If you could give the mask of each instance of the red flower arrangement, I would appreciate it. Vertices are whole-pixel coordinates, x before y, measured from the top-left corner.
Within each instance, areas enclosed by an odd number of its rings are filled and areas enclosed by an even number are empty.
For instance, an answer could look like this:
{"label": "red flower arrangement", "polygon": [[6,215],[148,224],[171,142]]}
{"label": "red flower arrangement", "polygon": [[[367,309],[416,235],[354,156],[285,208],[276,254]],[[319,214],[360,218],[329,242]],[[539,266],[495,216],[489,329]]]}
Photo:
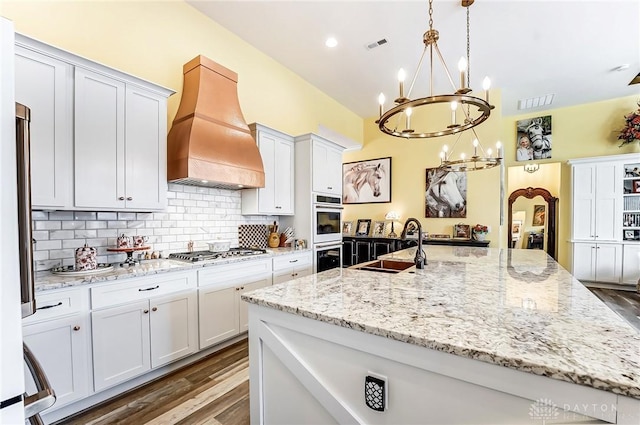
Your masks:
{"label": "red flower arrangement", "polygon": [[484,225],[478,224],[476,224],[472,229],[473,233],[487,233],[488,231],[488,227]]}
{"label": "red flower arrangement", "polygon": [[[640,141],[640,108],[636,113],[632,113],[626,116],[625,115],[626,124],[619,134],[618,139],[623,141],[620,147],[626,144],[631,143],[635,141]],[[640,102],[638,104],[640,107]]]}

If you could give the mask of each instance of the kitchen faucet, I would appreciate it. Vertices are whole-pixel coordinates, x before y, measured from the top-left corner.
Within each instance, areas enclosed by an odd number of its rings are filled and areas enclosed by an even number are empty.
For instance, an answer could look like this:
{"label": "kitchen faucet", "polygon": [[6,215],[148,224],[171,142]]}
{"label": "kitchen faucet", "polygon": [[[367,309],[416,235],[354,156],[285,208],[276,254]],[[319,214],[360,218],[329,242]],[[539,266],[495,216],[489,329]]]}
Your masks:
{"label": "kitchen faucet", "polygon": [[417,269],[423,269],[426,262],[426,256],[422,248],[422,234],[421,223],[417,219],[413,218],[408,218],[405,223],[403,230],[401,234],[401,239],[404,240],[406,239],[407,229],[409,223],[412,222],[416,224],[418,229],[418,244],[414,261]]}

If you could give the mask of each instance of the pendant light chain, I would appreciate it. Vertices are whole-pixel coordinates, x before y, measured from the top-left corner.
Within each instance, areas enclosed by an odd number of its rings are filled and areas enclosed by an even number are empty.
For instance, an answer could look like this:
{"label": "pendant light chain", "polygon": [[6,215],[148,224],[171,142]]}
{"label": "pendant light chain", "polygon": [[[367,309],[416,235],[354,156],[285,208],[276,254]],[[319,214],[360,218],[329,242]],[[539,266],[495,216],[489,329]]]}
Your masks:
{"label": "pendant light chain", "polygon": [[[467,22],[466,20],[467,40],[467,81],[467,87],[471,87],[470,82],[470,17],[469,6],[466,6],[466,16]],[[467,120],[470,115],[470,106],[471,105],[467,104]]]}
{"label": "pendant light chain", "polygon": [[433,0],[429,0],[429,29],[432,30],[433,30],[433,11],[432,4]]}

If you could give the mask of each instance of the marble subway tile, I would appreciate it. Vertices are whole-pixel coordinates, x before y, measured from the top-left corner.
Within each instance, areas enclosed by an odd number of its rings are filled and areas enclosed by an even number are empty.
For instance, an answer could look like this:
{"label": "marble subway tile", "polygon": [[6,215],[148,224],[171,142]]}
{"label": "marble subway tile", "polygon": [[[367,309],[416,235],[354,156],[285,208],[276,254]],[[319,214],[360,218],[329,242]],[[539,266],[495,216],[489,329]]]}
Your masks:
{"label": "marble subway tile", "polygon": [[49,220],[49,213],[44,211],[32,210],[32,220]]}
{"label": "marble subway tile", "polygon": [[107,222],[105,221],[87,221],[85,227],[88,229],[103,229],[107,228]]}
{"label": "marble subway tile", "polygon": [[61,229],[61,222],[59,221],[36,221],[34,226],[35,230],[56,230]]}
{"label": "marble subway tile", "polygon": [[84,229],[80,230],[75,230],[74,233],[74,238],[96,238],[97,236],[97,230],[91,230]]}
{"label": "marble subway tile", "polygon": [[74,219],[77,220],[96,220],[97,213],[95,212],[74,212]]}
{"label": "marble subway tile", "polygon": [[75,235],[75,231],[71,230],[53,230],[55,231],[50,231],[49,235],[51,240],[58,239],[73,239]]}
{"label": "marble subway tile", "polygon": [[113,220],[117,220],[117,213],[113,212],[98,212],[97,215],[97,219],[99,220],[108,221]]}
{"label": "marble subway tile", "polygon": [[71,211],[53,211],[49,213],[49,220],[74,220],[74,213]]}
{"label": "marble subway tile", "polygon": [[136,218],[136,213],[123,212],[119,212],[118,215],[118,220],[135,220]]}
{"label": "marble subway tile", "polygon": [[82,229],[86,228],[86,222],[84,221],[79,221],[73,220],[75,221],[62,221],[62,229],[65,230],[71,230]]}

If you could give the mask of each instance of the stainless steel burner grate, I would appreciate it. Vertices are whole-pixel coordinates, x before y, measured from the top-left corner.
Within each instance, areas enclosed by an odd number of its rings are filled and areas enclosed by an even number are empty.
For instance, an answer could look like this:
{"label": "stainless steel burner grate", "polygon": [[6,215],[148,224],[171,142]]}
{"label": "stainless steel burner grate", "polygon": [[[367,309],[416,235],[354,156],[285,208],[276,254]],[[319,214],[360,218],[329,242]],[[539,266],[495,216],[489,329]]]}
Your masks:
{"label": "stainless steel burner grate", "polygon": [[201,251],[174,253],[170,254],[169,258],[183,261],[194,262],[227,258],[232,257],[239,257],[265,254],[267,250],[261,249],[237,248],[233,248],[228,251],[221,252]]}

